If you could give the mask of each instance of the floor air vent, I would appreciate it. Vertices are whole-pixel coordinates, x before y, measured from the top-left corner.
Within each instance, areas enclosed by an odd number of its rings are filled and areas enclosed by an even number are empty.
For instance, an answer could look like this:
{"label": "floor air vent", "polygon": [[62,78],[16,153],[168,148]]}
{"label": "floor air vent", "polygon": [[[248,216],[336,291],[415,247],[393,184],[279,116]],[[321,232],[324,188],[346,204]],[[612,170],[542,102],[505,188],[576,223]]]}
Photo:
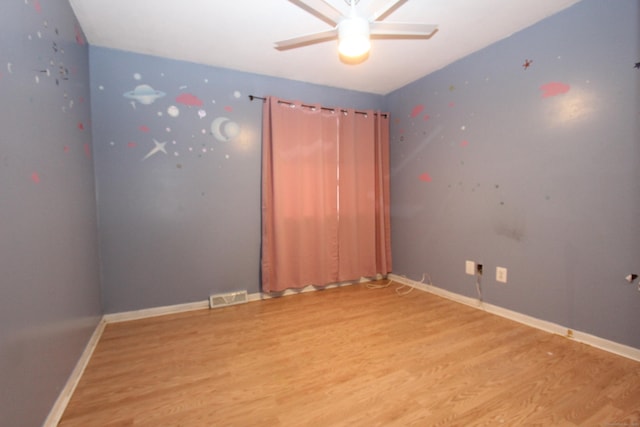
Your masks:
{"label": "floor air vent", "polygon": [[228,293],[211,295],[209,298],[209,304],[210,308],[216,308],[239,304],[248,302],[248,296],[247,291],[237,291]]}

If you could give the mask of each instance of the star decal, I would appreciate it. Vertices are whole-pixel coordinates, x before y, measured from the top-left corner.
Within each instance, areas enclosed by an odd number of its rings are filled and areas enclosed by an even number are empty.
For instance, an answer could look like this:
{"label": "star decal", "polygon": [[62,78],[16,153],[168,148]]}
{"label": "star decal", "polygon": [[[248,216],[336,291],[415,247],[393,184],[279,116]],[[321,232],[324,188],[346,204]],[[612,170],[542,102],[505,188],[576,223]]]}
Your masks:
{"label": "star decal", "polygon": [[530,67],[533,61],[534,60],[525,59],[525,61],[523,65],[522,65],[525,71]]}
{"label": "star decal", "polygon": [[168,154],[165,148],[166,142],[158,142],[157,140],[153,139],[155,146],[156,147],[152,148],[142,160],[145,160],[159,152],[163,152],[164,154]]}

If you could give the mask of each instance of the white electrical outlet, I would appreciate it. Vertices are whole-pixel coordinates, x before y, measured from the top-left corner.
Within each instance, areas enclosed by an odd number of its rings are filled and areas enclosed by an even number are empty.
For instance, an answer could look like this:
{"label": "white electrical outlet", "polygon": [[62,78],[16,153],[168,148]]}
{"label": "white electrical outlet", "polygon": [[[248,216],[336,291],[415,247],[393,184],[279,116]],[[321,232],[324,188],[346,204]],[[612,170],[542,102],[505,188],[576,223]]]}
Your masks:
{"label": "white electrical outlet", "polygon": [[507,283],[507,268],[503,267],[496,267],[496,281],[503,283]]}
{"label": "white electrical outlet", "polygon": [[476,262],[467,260],[465,264],[465,271],[467,275],[475,275],[475,263]]}

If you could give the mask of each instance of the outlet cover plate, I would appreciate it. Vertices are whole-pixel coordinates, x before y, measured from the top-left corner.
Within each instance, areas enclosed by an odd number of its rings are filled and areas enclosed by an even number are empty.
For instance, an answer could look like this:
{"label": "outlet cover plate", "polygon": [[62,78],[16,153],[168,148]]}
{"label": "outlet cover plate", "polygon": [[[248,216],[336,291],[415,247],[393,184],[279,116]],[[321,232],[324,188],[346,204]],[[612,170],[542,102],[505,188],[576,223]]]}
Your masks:
{"label": "outlet cover plate", "polygon": [[475,263],[476,262],[467,260],[465,264],[465,271],[467,275],[474,275],[475,273]]}
{"label": "outlet cover plate", "polygon": [[496,267],[496,281],[499,282],[503,283],[507,283],[507,268],[503,267]]}

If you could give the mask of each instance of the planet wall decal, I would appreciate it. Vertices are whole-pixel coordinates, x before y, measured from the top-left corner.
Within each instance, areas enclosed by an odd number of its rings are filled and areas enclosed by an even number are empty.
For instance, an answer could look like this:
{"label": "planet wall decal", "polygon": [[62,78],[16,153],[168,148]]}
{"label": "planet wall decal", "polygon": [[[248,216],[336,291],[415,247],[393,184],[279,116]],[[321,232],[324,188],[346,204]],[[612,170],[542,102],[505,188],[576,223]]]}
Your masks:
{"label": "planet wall decal", "polygon": [[230,140],[237,136],[240,132],[240,128],[238,124],[230,120],[229,118],[220,116],[214,119],[211,125],[211,131],[214,137],[221,142],[225,142]]}
{"label": "planet wall decal", "polygon": [[180,111],[176,106],[172,105],[167,108],[167,113],[172,117],[178,117],[180,113]]}
{"label": "planet wall decal", "polygon": [[122,95],[126,98],[132,99],[143,105],[149,105],[156,101],[157,99],[165,96],[166,94],[164,92],[153,89],[151,86],[144,84],[135,87],[134,90],[125,93]]}

